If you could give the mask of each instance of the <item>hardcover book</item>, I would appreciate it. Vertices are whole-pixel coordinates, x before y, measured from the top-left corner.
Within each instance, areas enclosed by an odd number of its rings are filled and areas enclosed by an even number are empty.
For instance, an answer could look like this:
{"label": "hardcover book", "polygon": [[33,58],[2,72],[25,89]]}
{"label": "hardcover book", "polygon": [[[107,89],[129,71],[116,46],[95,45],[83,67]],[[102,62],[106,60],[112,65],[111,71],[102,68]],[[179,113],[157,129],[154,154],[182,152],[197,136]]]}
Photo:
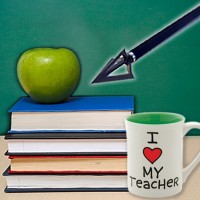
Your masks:
{"label": "hardcover book", "polygon": [[93,174],[55,174],[9,174],[7,169],[3,174],[7,181],[7,186],[4,192],[47,192],[70,191],[127,191],[127,174],[106,174],[102,175],[98,174],[97,175]]}
{"label": "hardcover book", "polygon": [[37,132],[46,131],[51,132],[58,131],[62,132],[73,131],[91,131],[95,132],[98,131],[102,132],[111,131],[118,131],[125,132],[124,119],[134,111],[134,100],[133,96],[92,96],[90,97],[71,97],[69,100],[62,103],[54,104],[40,104],[35,102],[29,97],[24,97],[19,100],[9,111],[11,114],[11,128],[10,132],[14,133],[17,132]]}
{"label": "hardcover book", "polygon": [[54,155],[48,156],[41,156],[9,156],[11,163],[10,169],[9,173],[66,173],[64,174],[80,173],[109,174],[115,173],[116,174],[125,174],[127,171],[127,156],[120,155],[118,156],[52,156]]}
{"label": "hardcover book", "polygon": [[81,155],[85,154],[87,155],[91,154],[100,155],[108,155],[112,154],[113,155],[126,154],[127,150],[126,139],[126,133],[116,133],[112,132],[106,133],[97,133],[85,132],[83,133],[79,132],[73,133],[75,132],[65,133],[37,133],[32,134],[24,134],[20,133],[16,134],[10,134],[10,133],[5,136],[8,146],[8,151],[9,155],[27,155],[25,154],[31,155],[35,154],[42,155],[60,154],[69,155]]}

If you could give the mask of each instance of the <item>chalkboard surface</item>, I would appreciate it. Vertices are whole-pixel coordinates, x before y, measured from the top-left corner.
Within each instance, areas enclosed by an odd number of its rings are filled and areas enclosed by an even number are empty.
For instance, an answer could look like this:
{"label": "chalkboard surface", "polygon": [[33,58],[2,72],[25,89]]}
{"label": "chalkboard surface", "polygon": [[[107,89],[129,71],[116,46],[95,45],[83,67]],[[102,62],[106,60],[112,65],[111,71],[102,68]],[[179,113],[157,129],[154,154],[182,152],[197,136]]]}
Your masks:
{"label": "chalkboard surface", "polygon": [[[126,0],[110,0],[106,1],[98,0],[36,0],[32,1],[20,0],[16,1],[0,0],[0,134],[4,134],[10,129],[10,116],[7,112],[16,101],[22,96],[26,96],[19,84],[16,74],[16,66],[19,56],[26,50],[37,47],[66,47],[71,49],[76,52],[80,60],[82,69],[81,80],[74,96],[100,95],[134,95],[136,100],[135,112],[160,111],[177,112],[184,115],[187,121],[200,121],[200,68],[199,64],[200,48],[200,23],[196,23],[137,62],[133,67],[133,69],[136,79],[127,81],[121,81],[110,83],[97,84],[91,85],[92,81],[110,58],[116,56],[121,50],[125,49],[129,50],[179,17],[185,13],[198,5],[199,1],[195,0],[190,0],[182,1],[176,0],[172,1]],[[189,134],[200,134],[200,131],[193,131]]]}

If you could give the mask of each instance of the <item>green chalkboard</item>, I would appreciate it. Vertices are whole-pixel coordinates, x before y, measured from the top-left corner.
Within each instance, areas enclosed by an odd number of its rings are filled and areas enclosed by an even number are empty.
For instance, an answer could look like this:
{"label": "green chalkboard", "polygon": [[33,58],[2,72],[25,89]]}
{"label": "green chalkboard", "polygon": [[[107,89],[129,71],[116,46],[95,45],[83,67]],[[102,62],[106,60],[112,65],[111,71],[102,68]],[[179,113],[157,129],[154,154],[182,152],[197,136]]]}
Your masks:
{"label": "green chalkboard", "polygon": [[[83,96],[88,95],[134,95],[136,100],[136,112],[151,111],[160,111],[177,112],[186,116],[187,121],[200,121],[200,68],[199,64],[200,48],[200,23],[196,23],[137,62],[133,67],[136,79],[127,81],[91,85],[91,82],[106,63],[112,56],[116,56],[121,50],[125,48],[129,50],[179,17],[196,6],[200,2],[196,0],[186,0],[182,1],[176,0],[161,1],[157,0],[152,1],[146,0],[109,0],[105,1],[101,0],[36,0],[32,1],[24,0],[0,0],[0,133],[4,134],[10,129],[10,116],[7,111],[20,97],[26,95],[20,86],[17,79],[16,72],[16,64],[19,57],[25,50],[36,47],[66,47],[75,51],[80,59],[82,72],[80,84],[74,94]],[[194,131],[189,134],[200,134],[199,131]]]}

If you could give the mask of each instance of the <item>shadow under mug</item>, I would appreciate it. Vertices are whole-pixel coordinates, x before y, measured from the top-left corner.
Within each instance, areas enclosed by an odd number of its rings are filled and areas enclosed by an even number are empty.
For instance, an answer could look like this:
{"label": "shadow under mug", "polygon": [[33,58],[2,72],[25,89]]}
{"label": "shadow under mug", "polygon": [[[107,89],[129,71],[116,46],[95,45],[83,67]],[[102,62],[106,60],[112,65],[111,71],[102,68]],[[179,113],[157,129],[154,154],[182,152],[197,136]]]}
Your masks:
{"label": "shadow under mug", "polygon": [[196,128],[200,129],[200,122],[189,122],[185,123],[185,117],[179,114],[159,112],[148,112],[146,113],[131,114],[125,121],[127,137],[128,172],[128,189],[130,193],[143,197],[154,198],[169,197],[177,194],[182,191],[182,186],[191,172],[197,165],[200,161],[200,152],[196,157],[187,167],[183,169],[183,138],[190,129]]}

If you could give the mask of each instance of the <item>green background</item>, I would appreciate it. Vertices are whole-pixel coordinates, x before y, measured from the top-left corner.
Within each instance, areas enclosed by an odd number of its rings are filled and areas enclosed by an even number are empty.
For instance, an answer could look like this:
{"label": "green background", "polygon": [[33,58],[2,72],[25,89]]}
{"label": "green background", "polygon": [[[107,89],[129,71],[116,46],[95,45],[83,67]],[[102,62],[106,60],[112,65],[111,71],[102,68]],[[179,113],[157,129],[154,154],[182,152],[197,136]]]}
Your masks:
{"label": "green background", "polygon": [[[179,17],[197,5],[200,1],[192,0],[170,0],[166,1],[154,0],[109,0],[105,1],[101,0],[36,0],[32,1],[24,0],[0,0],[0,133],[4,134],[10,129],[10,116],[7,111],[20,97],[26,95],[20,86],[17,79],[16,72],[16,64],[19,57],[23,52],[31,48],[38,47],[66,47],[74,50],[77,54],[81,62],[82,72],[80,84],[74,95],[134,95],[136,100],[136,112],[151,111],[160,111],[177,112],[184,115],[188,121],[200,121],[200,68],[199,64],[200,48],[200,24],[196,23],[183,32],[141,59],[132,68],[137,79],[132,80],[91,85],[91,82],[110,58],[117,55],[124,48],[129,50]],[[194,130],[189,134],[199,134],[199,131]]]}

